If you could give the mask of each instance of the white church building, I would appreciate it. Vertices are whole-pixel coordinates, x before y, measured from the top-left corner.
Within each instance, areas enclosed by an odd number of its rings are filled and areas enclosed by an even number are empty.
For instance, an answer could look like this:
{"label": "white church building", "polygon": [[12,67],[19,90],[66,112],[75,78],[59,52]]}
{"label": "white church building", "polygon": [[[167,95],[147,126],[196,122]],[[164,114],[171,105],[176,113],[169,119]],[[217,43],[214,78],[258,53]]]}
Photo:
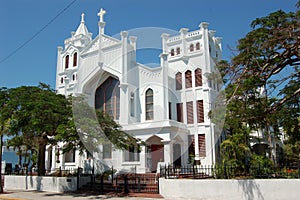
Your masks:
{"label": "white church building", "polygon": [[106,165],[120,171],[129,171],[134,169],[139,173],[156,172],[158,162],[172,165],[183,166],[193,163],[208,165],[215,164],[218,156],[218,135],[212,122],[208,115],[214,104],[214,99],[218,93],[220,86],[216,83],[208,79],[206,75],[216,70],[215,65],[221,58],[222,53],[221,46],[221,38],[215,36],[215,31],[208,29],[208,23],[202,22],[196,30],[190,31],[186,28],[181,28],[177,35],[161,34],[162,46],[159,67],[149,67],[136,61],[137,44],[138,38],[133,35],[129,35],[127,31],[121,31],[119,39],[106,35],[104,17],[105,12],[102,8],[98,14],[100,19],[98,23],[99,29],[98,37],[93,38],[85,23],[84,14],[82,14],[81,21],[76,31],[71,33],[71,37],[64,41],[64,47],[58,47],[57,58],[56,87],[57,93],[67,95],[78,95],[83,94],[88,95],[88,100],[90,105],[107,113],[122,126],[122,130],[146,142],[138,153],[134,148],[127,151],[114,150],[111,146],[103,145],[103,151],[92,156],[88,153],[81,155],[77,150],[64,154],[60,154],[62,143],[55,146],[48,146],[46,153],[46,171],[54,171],[58,168],[69,169],[80,167],[87,168],[94,162],[100,161]]}

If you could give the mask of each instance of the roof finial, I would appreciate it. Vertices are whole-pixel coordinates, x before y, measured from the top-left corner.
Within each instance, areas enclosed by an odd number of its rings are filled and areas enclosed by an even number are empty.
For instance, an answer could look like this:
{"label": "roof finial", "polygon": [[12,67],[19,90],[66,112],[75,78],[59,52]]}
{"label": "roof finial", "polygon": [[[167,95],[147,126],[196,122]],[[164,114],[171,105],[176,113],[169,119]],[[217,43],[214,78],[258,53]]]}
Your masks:
{"label": "roof finial", "polygon": [[106,14],[106,11],[105,10],[101,8],[98,14],[97,14],[100,18],[100,22],[104,22],[103,17],[104,19],[104,15]]}
{"label": "roof finial", "polygon": [[81,23],[85,23],[84,18],[85,14],[83,12],[81,15]]}

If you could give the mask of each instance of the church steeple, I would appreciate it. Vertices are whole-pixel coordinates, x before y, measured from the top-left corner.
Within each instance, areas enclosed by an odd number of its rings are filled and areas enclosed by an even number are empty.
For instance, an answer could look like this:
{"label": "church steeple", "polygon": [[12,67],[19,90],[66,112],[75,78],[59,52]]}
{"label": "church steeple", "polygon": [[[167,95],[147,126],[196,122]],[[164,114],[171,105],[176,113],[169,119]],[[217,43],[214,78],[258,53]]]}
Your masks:
{"label": "church steeple", "polygon": [[85,24],[84,18],[85,14],[83,12],[81,15],[81,22],[75,33],[75,36],[83,34],[81,35],[89,35],[88,29],[87,28]]}
{"label": "church steeple", "polygon": [[89,32],[85,24],[85,20],[84,18],[85,14],[83,12],[81,15],[81,20],[80,24],[75,32],[70,33],[72,34],[71,38],[65,40],[65,45],[68,46],[70,44],[72,44],[77,47],[83,47],[89,43],[92,39],[92,34],[90,33]]}

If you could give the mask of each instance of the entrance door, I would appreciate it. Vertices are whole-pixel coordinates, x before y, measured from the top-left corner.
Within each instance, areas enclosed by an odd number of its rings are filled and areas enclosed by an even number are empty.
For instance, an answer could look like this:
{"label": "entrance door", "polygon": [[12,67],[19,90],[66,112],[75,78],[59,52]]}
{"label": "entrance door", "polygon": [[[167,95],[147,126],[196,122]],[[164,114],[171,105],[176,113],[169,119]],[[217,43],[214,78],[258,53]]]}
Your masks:
{"label": "entrance door", "polygon": [[157,163],[159,162],[163,162],[164,160],[164,145],[162,145],[152,144],[151,147],[151,153],[152,163],[151,172],[156,172],[157,168]]}
{"label": "entrance door", "polygon": [[181,165],[181,145],[179,144],[173,144],[173,163],[175,167],[180,167]]}

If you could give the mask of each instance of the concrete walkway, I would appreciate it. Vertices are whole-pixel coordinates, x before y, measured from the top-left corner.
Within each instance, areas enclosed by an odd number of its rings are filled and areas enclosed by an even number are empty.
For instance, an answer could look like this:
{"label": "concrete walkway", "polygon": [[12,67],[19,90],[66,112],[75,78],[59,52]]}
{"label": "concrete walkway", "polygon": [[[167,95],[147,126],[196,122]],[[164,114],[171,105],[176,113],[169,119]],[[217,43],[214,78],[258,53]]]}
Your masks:
{"label": "concrete walkway", "polygon": [[55,200],[77,200],[98,199],[119,200],[159,200],[164,198],[139,197],[132,197],[128,196],[122,197],[117,197],[113,195],[102,195],[90,194],[86,194],[66,193],[68,194],[62,193],[53,193],[47,192],[27,191],[17,191],[13,190],[15,191],[5,191],[5,193],[1,194],[0,195],[0,200]]}

